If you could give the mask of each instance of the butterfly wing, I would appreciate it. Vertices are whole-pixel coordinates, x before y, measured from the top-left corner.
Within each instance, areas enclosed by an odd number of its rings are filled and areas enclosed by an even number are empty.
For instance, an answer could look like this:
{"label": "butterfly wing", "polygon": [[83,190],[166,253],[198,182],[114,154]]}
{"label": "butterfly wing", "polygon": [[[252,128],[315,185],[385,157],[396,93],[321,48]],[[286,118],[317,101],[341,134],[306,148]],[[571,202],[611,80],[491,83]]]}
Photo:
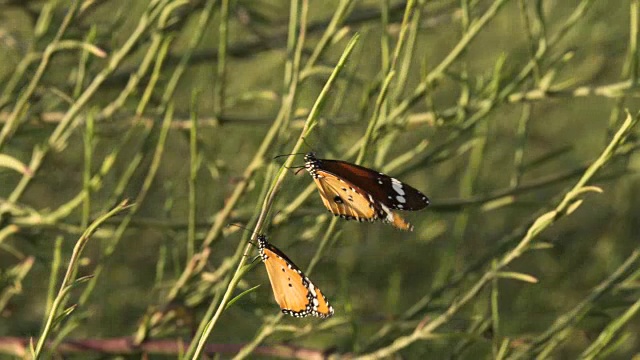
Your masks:
{"label": "butterfly wing", "polygon": [[323,202],[326,208],[333,213],[347,219],[351,219],[360,221],[367,220],[372,221],[378,219],[379,213],[375,211],[373,204],[361,190],[333,175],[321,170],[320,177],[314,178]]}
{"label": "butterfly wing", "polygon": [[327,160],[320,160],[322,170],[334,174],[338,177],[356,185],[370,195],[377,201],[392,209],[413,211],[420,210],[429,205],[429,199],[422,193],[413,187],[383,173],[379,172],[354,164],[337,160]]}
{"label": "butterfly wing", "polygon": [[265,265],[272,288],[275,299],[283,313],[298,317],[304,317],[310,315],[322,318],[330,317],[334,312],[332,307],[321,292],[287,256],[274,246],[266,241],[265,237],[258,237],[258,243],[262,259]]}
{"label": "butterfly wing", "polygon": [[326,318],[331,316],[334,314],[334,310],[332,306],[327,302],[326,298],[319,288],[316,288],[314,284],[307,278],[310,290],[313,296],[312,304],[315,309],[312,313],[315,317]]}
{"label": "butterfly wing", "polygon": [[367,221],[374,221],[379,219],[392,224],[396,227],[403,230],[411,230],[412,226],[401,217],[390,210],[385,204],[375,201],[372,195],[368,194],[363,190],[357,186],[330,173],[323,170],[318,170],[317,175],[314,179],[324,204],[327,209],[334,214],[349,220]]}
{"label": "butterfly wing", "polygon": [[268,260],[265,265],[272,288],[275,299],[281,309],[300,314],[306,314],[308,300],[306,284],[302,280],[301,275],[289,268],[285,262],[272,251],[267,249],[264,252]]}

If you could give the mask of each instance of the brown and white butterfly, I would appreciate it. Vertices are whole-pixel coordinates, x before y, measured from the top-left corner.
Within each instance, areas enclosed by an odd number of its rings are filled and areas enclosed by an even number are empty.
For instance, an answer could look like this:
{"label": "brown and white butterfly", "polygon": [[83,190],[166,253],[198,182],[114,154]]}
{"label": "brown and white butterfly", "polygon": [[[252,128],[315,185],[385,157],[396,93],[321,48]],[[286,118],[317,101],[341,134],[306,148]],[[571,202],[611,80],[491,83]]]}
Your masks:
{"label": "brown and white butterfly", "polygon": [[334,309],[328,302],[323,293],[311,281],[283,252],[267,241],[266,235],[257,235],[257,246],[259,250],[261,258],[265,265],[272,288],[275,299],[279,305],[283,313],[296,317],[305,317],[309,315],[315,316],[321,318],[326,318],[334,315]]}
{"label": "brown and white butterfly", "polygon": [[305,162],[305,168],[313,178],[318,188],[322,200],[326,208],[335,215],[351,220],[372,221],[380,220],[391,224],[397,228],[411,231],[414,227],[392,210],[405,210],[412,211],[421,210],[430,204],[429,199],[418,190],[387,175],[358,165],[339,160],[317,159],[314,153],[307,153],[304,158]]}

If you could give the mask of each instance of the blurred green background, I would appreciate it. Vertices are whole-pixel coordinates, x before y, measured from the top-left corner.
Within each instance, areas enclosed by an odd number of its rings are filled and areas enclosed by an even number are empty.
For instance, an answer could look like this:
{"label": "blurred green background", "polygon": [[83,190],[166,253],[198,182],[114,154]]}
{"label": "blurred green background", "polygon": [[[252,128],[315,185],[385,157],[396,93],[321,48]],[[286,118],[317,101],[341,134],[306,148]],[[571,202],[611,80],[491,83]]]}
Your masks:
{"label": "blurred green background", "polygon": [[[206,264],[168,304],[167,295],[187,265],[189,207],[196,206],[196,252],[252,160],[283,105],[291,1],[228,1],[228,47],[220,70],[222,2],[192,1],[0,1],[0,126],[5,128],[24,95],[27,104],[18,109],[16,126],[0,145],[0,152],[28,166],[36,148],[47,152],[18,199],[10,200],[25,174],[0,166],[0,230],[16,229],[0,240],[0,337],[38,337],[42,330],[57,240],[61,259],[54,290],[59,286],[73,248],[86,223],[125,198],[136,200],[151,169],[168,103],[176,109],[149,189],[118,241],[113,241],[126,214],[108,220],[87,244],[78,276],[100,273],[88,294],[83,283],[70,293],[68,306],[88,296],[54,332],[58,339],[96,339],[134,335],[151,315],[179,311],[178,320],[169,316],[147,339],[190,338],[216,293],[225,290],[224,275],[243,232],[227,228],[213,243]],[[512,247],[535,217],[554,206],[602,151],[625,116],[640,109],[635,83],[638,64],[635,44],[638,1],[555,0],[463,1],[436,0],[414,3],[415,24],[397,65],[399,70],[363,164],[399,178],[429,195],[433,205],[421,212],[403,213],[416,229],[410,234],[385,225],[340,221],[311,278],[333,305],[337,314],[330,320],[284,318],[279,324],[287,325],[265,340],[265,344],[290,344],[342,354],[373,351],[443,312],[490,267],[491,259],[506,251],[497,244],[510,239]],[[615,157],[591,184],[603,188],[604,194],[587,194],[581,207],[535,238],[549,247],[527,253],[507,268],[538,278],[536,284],[506,279],[498,281],[499,329],[491,325],[490,288],[484,290],[436,332],[441,336],[418,341],[395,354],[398,358],[496,358],[495,346],[506,338],[514,352],[550,328],[555,321],[586,299],[592,290],[615,271],[638,245],[638,160],[632,145],[627,153]],[[352,147],[367,129],[392,52],[401,33],[405,1],[352,1],[313,67],[302,70],[290,121],[280,129],[225,223],[247,223],[260,209],[262,188],[283,160],[272,160],[275,155],[290,153],[309,111],[350,38],[359,32],[360,39],[321,111],[318,125],[305,140],[322,157],[354,161]],[[330,218],[315,191],[283,221],[271,223],[312,181],[307,173],[288,174],[264,229],[270,240],[304,269],[314,255]],[[262,284],[225,311],[208,342],[218,344],[241,344],[251,341],[263,323],[279,312],[261,263],[242,279],[235,293]],[[575,359],[607,325],[640,297],[637,276],[632,276],[589,305],[584,318],[572,325],[550,358]],[[152,21],[117,65],[100,82],[63,132],[68,137],[60,148],[48,145],[61,120],[82,97],[132,36],[151,7],[175,6]],[[302,69],[325,32],[341,1],[309,1]],[[388,117],[455,48],[485,14],[502,1],[495,15],[401,116]],[[606,358],[629,359],[640,354],[640,323],[636,315],[616,337]],[[107,54],[103,59],[77,47],[54,52],[31,93],[29,87],[46,52],[72,8],[74,13],[60,39],[93,45]],[[190,129],[194,115],[198,120],[197,143],[196,204],[189,204]],[[199,22],[211,3],[211,15],[173,93],[164,95],[198,31]],[[90,202],[69,203],[85,190],[87,165],[93,177],[108,158],[114,162],[90,193]],[[426,295],[449,283],[448,290],[434,294],[429,305],[407,319],[407,312]],[[139,70],[156,44],[166,45],[167,54],[152,53],[149,70]],[[133,88],[111,114],[105,112],[133,81]],[[455,284],[452,279],[480,260],[480,265]],[[374,336],[385,325],[394,329],[382,339]],[[87,117],[94,120],[93,138],[87,136]],[[15,274],[19,265],[31,264],[20,277]],[[92,150],[89,166],[86,155],[88,138]],[[115,356],[92,353],[91,358]],[[293,164],[303,165],[302,155]]]}

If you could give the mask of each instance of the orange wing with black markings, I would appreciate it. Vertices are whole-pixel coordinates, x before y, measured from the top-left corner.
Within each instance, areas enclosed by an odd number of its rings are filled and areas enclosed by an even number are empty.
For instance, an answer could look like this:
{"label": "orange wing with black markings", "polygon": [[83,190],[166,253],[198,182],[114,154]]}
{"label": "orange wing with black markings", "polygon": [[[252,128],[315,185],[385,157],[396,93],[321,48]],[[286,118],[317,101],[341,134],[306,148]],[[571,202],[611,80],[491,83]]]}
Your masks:
{"label": "orange wing with black markings", "polygon": [[325,207],[335,215],[351,220],[368,221],[381,220],[403,230],[411,230],[414,228],[393,210],[420,210],[429,205],[429,199],[419,191],[412,187],[382,173],[354,164],[337,160],[317,159],[313,153],[307,153],[305,157],[305,168],[312,176],[317,186]]}
{"label": "orange wing with black markings", "polygon": [[265,265],[272,288],[275,300],[279,305],[283,313],[296,317],[314,316],[324,318],[332,316],[334,312],[333,308],[328,302],[323,294],[287,256],[273,245],[269,243],[264,235],[257,236],[258,247],[262,260]]}

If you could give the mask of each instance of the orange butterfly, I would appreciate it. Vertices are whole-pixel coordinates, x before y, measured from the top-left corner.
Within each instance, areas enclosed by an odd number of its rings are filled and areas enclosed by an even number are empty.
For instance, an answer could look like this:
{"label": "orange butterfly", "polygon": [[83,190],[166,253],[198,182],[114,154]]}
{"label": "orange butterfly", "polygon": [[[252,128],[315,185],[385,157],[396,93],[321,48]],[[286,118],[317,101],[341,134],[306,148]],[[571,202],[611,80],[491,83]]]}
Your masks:
{"label": "orange butterfly", "polygon": [[267,241],[266,236],[262,235],[258,235],[257,239],[259,252],[266,268],[276,302],[278,303],[283,313],[296,317],[304,317],[311,315],[321,318],[326,318],[331,316],[335,313],[333,307],[329,304],[324,295],[287,256],[273,245]]}
{"label": "orange butterfly", "polygon": [[381,220],[403,230],[413,230],[413,226],[392,210],[407,210],[411,211],[420,210],[429,205],[429,199],[418,190],[387,175],[358,165],[338,160],[317,159],[314,153],[307,153],[304,158],[305,162],[305,168],[313,178],[318,188],[322,200],[326,208],[335,215],[349,220],[368,221]]}

